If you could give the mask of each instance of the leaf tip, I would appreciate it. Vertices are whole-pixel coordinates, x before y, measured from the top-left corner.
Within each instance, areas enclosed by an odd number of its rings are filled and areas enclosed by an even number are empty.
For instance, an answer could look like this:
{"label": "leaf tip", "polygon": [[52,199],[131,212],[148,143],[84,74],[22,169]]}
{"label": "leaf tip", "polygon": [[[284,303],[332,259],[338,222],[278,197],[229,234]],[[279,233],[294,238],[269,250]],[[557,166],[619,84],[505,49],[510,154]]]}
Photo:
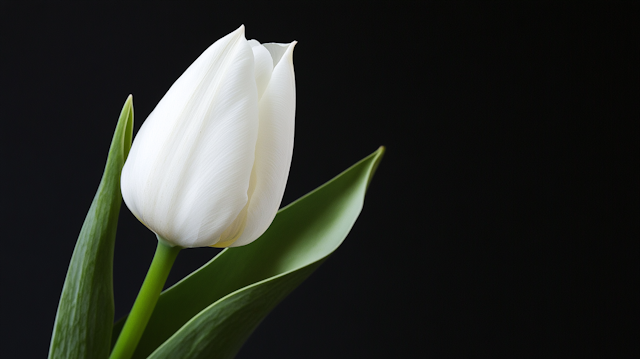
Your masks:
{"label": "leaf tip", "polygon": [[133,131],[134,112],[133,107],[133,95],[129,94],[123,106],[117,126],[119,129],[121,125],[122,126],[121,130],[116,129],[116,133],[117,132],[123,131],[122,142],[122,152],[124,156],[123,160],[126,160],[132,143]]}
{"label": "leaf tip", "polygon": [[382,145],[370,156],[374,156],[373,162],[371,165],[369,176],[367,183],[367,190],[375,173],[383,157],[386,150],[386,146]]}

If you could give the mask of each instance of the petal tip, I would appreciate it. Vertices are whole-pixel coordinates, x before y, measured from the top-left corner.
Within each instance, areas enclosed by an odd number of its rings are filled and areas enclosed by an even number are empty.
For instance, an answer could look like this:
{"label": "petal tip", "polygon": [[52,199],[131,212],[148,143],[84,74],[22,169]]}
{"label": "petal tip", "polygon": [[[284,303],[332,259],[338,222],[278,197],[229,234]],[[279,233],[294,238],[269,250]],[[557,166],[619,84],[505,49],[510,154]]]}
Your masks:
{"label": "petal tip", "polygon": [[297,43],[295,40],[291,42],[286,50],[285,54],[284,55],[288,60],[292,62],[293,60],[293,52],[295,47]]}

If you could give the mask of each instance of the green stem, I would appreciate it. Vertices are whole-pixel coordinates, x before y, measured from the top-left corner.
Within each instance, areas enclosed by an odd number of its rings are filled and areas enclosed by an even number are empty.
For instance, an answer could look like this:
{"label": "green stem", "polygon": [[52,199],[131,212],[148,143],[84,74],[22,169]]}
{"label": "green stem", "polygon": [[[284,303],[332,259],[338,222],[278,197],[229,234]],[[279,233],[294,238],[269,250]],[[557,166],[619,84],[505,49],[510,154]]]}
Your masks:
{"label": "green stem", "polygon": [[149,320],[152,314],[172,266],[181,248],[182,247],[171,247],[159,238],[157,248],[154,257],[136,300],[110,356],[110,359],[130,359],[134,352]]}

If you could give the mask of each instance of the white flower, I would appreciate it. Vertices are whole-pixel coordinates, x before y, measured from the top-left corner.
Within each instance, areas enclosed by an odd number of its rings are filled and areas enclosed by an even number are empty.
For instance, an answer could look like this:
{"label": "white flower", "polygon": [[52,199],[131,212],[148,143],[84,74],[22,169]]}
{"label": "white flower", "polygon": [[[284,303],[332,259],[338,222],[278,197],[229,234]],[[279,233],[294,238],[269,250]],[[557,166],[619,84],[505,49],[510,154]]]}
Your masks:
{"label": "white flower", "polygon": [[214,246],[223,247],[246,245],[260,236],[271,224],[283,197],[293,151],[295,104],[295,82],[292,55],[295,44],[260,43],[255,40],[246,41],[242,27],[215,42],[178,78],[140,128],[122,171],[121,184],[124,202],[137,218],[163,240],[173,246],[190,247]]}

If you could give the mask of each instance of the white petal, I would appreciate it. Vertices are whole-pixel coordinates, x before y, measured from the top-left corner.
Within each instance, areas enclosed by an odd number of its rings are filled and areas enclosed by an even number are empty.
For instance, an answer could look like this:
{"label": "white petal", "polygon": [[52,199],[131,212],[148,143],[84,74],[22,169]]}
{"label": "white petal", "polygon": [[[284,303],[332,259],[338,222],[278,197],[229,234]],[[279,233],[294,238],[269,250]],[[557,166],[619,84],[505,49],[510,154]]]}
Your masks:
{"label": "white petal", "polygon": [[295,46],[296,41],[291,44],[271,43],[266,43],[262,45],[270,52],[273,59],[274,68],[277,65],[285,53],[291,46],[291,45]]}
{"label": "white petal", "polygon": [[252,175],[255,175],[255,188],[250,188],[250,195],[247,213],[246,226],[239,239],[232,244],[233,247],[248,244],[264,233],[273,220],[282,200],[287,180],[293,152],[295,113],[295,79],[293,63],[293,49],[296,43],[294,42],[287,46],[280,59],[274,59],[275,66],[268,86],[259,104],[259,132],[256,147],[256,157]]}
{"label": "white petal", "polygon": [[144,224],[169,242],[184,247],[197,247],[215,244],[223,232],[247,203],[250,174],[253,166],[258,122],[257,90],[254,78],[254,64],[252,51],[244,36],[244,27],[239,29],[217,41],[198,58],[173,85],[144,123],[137,135],[122,173],[122,187],[123,197],[129,208]]}
{"label": "white petal", "polygon": [[271,54],[270,55],[269,51],[263,46],[259,44],[252,47],[253,52],[254,56],[255,66],[255,78],[258,90],[258,98],[259,100],[262,96],[269,83],[274,66]]}

